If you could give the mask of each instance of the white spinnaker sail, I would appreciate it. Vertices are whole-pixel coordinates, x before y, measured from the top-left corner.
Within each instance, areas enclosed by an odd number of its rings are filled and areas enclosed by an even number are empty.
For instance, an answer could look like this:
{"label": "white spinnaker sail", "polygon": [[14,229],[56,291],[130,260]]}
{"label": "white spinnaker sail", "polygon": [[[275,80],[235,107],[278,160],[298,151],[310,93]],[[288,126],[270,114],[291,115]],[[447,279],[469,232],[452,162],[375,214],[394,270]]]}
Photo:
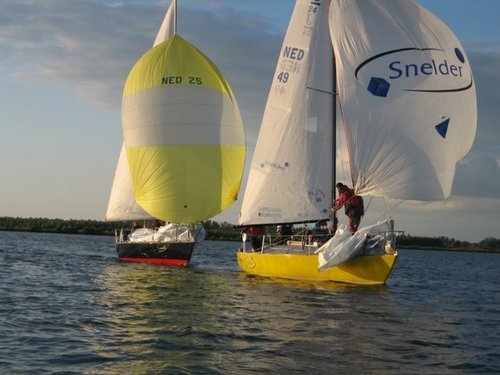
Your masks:
{"label": "white spinnaker sail", "polygon": [[239,224],[266,224],[315,220],[328,217],[332,193],[332,147],[333,67],[333,55],[328,28],[328,8],[330,1],[297,0],[287,32],[284,39],[264,114],[243,200]]}
{"label": "white spinnaker sail", "polygon": [[357,194],[403,199],[424,200],[444,199],[450,195],[456,163],[464,157],[472,146],[477,122],[476,93],[470,66],[462,45],[446,25],[432,14],[411,0],[332,0],[329,17],[331,36],[335,52],[339,93],[345,122],[354,186]]}
{"label": "white spinnaker sail", "polygon": [[[106,220],[112,221],[117,220],[151,219],[153,217],[140,207],[136,201],[132,185],[125,147],[123,142],[116,170],[106,214]],[[154,41],[153,46],[156,46],[175,34],[176,28],[176,0],[173,0],[168,8],[161,26]]]}

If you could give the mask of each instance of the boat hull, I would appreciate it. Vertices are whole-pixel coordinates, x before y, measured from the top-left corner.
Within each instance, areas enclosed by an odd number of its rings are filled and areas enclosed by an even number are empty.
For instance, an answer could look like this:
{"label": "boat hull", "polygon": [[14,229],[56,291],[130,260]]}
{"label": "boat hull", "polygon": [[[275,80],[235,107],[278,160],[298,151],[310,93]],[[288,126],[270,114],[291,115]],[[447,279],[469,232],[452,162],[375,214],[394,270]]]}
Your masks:
{"label": "boat hull", "polygon": [[397,259],[397,252],[392,255],[364,255],[355,257],[339,265],[330,268],[325,271],[318,271],[318,255],[314,254],[294,254],[254,253],[238,251],[237,256],[239,267],[248,274],[262,276],[314,281],[331,281],[362,285],[381,285],[385,283],[391,272]]}
{"label": "boat hull", "polygon": [[195,246],[195,242],[117,242],[116,247],[119,260],[136,262],[162,264],[174,266],[188,266]]}

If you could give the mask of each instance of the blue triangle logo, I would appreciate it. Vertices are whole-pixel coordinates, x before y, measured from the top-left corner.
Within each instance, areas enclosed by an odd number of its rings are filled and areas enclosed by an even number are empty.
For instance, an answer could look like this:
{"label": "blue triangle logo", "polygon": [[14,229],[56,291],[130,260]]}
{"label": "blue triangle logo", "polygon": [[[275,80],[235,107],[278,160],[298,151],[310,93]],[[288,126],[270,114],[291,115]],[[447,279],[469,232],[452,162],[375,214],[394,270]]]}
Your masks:
{"label": "blue triangle logo", "polygon": [[435,126],[437,132],[444,138],[446,138],[446,136],[450,119],[448,117],[448,119]]}

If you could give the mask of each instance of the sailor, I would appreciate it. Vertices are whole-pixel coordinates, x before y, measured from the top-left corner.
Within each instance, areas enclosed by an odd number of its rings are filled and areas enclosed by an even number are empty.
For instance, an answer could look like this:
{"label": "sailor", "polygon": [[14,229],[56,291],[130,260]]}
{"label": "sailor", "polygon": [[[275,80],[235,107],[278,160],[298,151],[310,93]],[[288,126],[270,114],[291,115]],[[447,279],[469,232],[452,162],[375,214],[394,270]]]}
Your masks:
{"label": "sailor", "polygon": [[356,233],[360,224],[361,218],[364,214],[364,206],[362,197],[354,194],[354,190],[340,182],[337,182],[336,186],[338,190],[339,196],[331,210],[334,212],[338,210],[343,206],[345,207],[345,214],[348,215],[351,234]]}
{"label": "sailor", "polygon": [[258,225],[254,226],[250,226],[246,228],[243,229],[243,232],[250,234],[251,238],[250,238],[253,251],[257,251],[261,250],[263,243],[264,237],[266,233],[266,227],[262,225]]}

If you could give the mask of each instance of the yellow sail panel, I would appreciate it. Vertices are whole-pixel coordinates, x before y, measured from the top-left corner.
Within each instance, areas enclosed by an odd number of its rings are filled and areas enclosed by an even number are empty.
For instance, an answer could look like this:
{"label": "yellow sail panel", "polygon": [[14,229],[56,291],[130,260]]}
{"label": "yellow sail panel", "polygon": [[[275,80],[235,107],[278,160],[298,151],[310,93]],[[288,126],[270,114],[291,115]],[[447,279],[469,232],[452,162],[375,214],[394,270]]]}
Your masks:
{"label": "yellow sail panel", "polygon": [[161,87],[184,85],[191,86],[201,86],[218,90],[225,93],[234,99],[234,96],[229,86],[218,69],[201,51],[179,36],[175,35],[146,52],[137,62],[130,72],[124,87],[123,96],[125,97],[144,90]]}
{"label": "yellow sail panel", "polygon": [[221,212],[228,208],[237,198],[239,192],[244,166],[246,154],[246,148],[244,144],[243,146],[222,146],[219,150],[224,173],[221,177],[222,187],[220,194],[221,198]]}
{"label": "yellow sail panel", "polygon": [[226,209],[236,199],[240,186],[245,156],[245,146],[195,145],[177,145],[175,146],[152,146],[127,148],[127,154],[136,200],[145,210],[153,216],[166,221],[181,223],[201,221],[211,217]]}

